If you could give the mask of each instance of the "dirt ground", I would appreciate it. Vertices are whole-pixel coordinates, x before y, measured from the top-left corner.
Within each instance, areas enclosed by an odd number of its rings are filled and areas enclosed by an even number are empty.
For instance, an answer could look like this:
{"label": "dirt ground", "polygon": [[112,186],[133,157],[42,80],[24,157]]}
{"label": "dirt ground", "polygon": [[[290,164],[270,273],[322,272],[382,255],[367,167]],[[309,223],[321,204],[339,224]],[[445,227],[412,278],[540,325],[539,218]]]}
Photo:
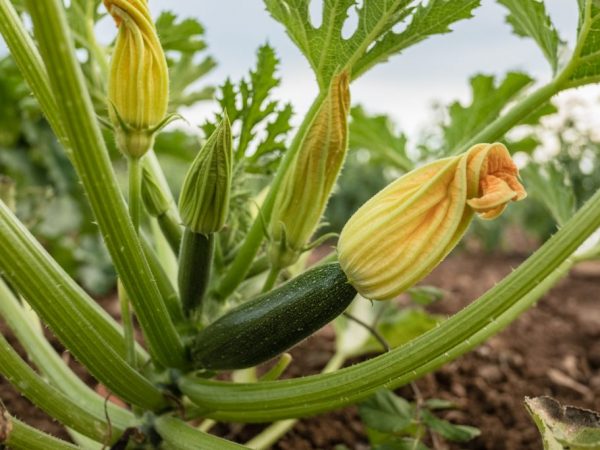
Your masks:
{"label": "dirt ground", "polygon": [[[457,423],[481,428],[481,436],[467,444],[438,446],[438,449],[535,450],[542,448],[537,432],[523,405],[524,396],[550,395],[565,403],[600,411],[600,264],[588,264],[575,270],[539,302],[538,306],[527,312],[505,330],[474,351],[419,381],[418,385],[425,398],[443,398],[453,401],[459,408],[446,414],[446,418]],[[426,282],[446,290],[445,299],[436,304],[431,311],[442,314],[452,314],[484,292],[517,266],[523,258],[518,256],[485,256],[478,254],[464,253],[450,257],[427,278]],[[281,450],[333,449],[339,443],[357,450],[368,449],[363,427],[353,406],[336,412],[302,420],[273,448]],[[294,361],[287,375],[296,376],[317,373],[327,361],[333,346],[331,330],[325,329],[293,350]],[[34,426],[62,437],[67,436],[60,425],[51,421],[13,390],[5,380],[0,379],[0,397],[10,412]],[[242,442],[258,432],[259,426],[230,426],[218,425],[214,431],[219,434]],[[412,389],[402,388],[398,392],[408,398],[412,397]],[[1,332],[6,333],[6,327],[0,323]]]}

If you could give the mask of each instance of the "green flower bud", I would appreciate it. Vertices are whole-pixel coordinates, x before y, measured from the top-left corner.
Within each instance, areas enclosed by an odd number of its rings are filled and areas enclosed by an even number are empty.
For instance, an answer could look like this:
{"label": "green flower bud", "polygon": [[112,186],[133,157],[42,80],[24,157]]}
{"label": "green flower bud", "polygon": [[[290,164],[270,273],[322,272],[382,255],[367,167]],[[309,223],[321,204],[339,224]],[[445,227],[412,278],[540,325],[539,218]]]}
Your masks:
{"label": "green flower bud", "polygon": [[119,30],[112,58],[108,83],[109,114],[115,129],[115,136],[119,149],[128,156],[137,157],[144,155],[153,144],[154,134],[164,121],[167,110],[169,93],[169,83],[167,63],[146,0],[103,0],[107,10],[114,18]]}
{"label": "green flower bud", "polygon": [[183,184],[179,202],[179,207],[184,225],[196,233],[207,234],[217,232],[223,227],[228,214],[231,184],[232,168],[232,140],[230,124],[226,113],[222,121],[208,139],[196,157],[187,173]]}
{"label": "green flower bud", "polygon": [[167,212],[170,206],[169,200],[165,195],[154,176],[145,166],[143,169],[141,194],[147,212],[154,217],[157,217]]}
{"label": "green flower bud", "polygon": [[350,104],[349,83],[349,73],[343,72],[332,79],[327,97],[310,126],[276,197],[273,211],[269,225],[269,232],[272,239],[269,254],[272,264],[277,267],[285,267],[294,263],[305,249],[306,244],[317,228],[345,158],[348,140],[348,123],[347,118]]}

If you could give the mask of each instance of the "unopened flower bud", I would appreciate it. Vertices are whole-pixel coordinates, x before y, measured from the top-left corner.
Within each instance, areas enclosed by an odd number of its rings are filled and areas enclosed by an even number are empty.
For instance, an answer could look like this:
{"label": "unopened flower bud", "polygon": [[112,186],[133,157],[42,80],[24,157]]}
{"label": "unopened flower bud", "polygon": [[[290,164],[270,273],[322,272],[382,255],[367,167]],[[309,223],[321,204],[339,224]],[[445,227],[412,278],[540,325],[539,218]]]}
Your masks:
{"label": "unopened flower bud", "polygon": [[196,233],[205,235],[219,231],[224,225],[228,214],[231,184],[232,168],[232,140],[230,124],[226,114],[220,124],[210,136],[194,160],[184,180],[179,202],[179,208],[184,225]]}
{"label": "unopened flower bud", "polygon": [[115,136],[119,149],[128,156],[137,157],[144,155],[153,144],[154,134],[164,120],[167,111],[169,91],[169,83],[167,63],[146,0],[103,0],[107,10],[114,18],[119,30],[112,58],[108,86],[109,114],[115,129]]}
{"label": "unopened flower bud", "polygon": [[293,264],[304,250],[307,242],[316,230],[345,158],[348,141],[348,115],[350,102],[349,85],[349,74],[344,72],[333,78],[327,96],[307,132],[299,150],[288,171],[276,198],[269,226],[271,238],[270,258],[273,265],[283,267]]}
{"label": "unopened flower bud", "polygon": [[467,229],[474,212],[484,219],[493,219],[503,211],[507,203],[525,198],[526,193],[518,178],[518,170],[504,144],[477,144],[462,155],[439,160],[412,171],[390,184],[364,204],[349,220],[341,232],[338,248],[339,261],[350,282],[363,297],[375,300],[385,300],[393,298],[423,278],[441,262],[456,245]]}

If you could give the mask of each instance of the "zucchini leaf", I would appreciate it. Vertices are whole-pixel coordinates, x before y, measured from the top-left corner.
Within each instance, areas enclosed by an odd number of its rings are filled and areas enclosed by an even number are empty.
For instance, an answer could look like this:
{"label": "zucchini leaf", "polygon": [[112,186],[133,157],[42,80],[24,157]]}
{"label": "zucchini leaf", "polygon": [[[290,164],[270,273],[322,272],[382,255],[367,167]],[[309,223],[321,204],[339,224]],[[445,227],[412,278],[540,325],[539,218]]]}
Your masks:
{"label": "zucchini leaf", "polygon": [[[234,141],[234,154],[237,162],[244,161],[244,168],[247,172],[269,174],[277,165],[286,148],[286,139],[291,128],[290,121],[292,114],[292,108],[290,104],[283,105],[278,100],[274,100],[271,96],[273,89],[279,86],[281,80],[276,74],[279,62],[274,50],[270,45],[266,44],[258,48],[256,67],[250,71],[248,78],[241,79],[236,85],[229,79],[219,88],[218,101],[222,110],[226,111],[232,126]],[[209,119],[202,127],[206,136],[211,134],[222,115],[218,114],[213,118]]]}
{"label": "zucchini leaf", "polygon": [[[308,60],[314,71],[321,89],[326,88],[335,73],[345,69],[350,70],[354,79],[373,66],[406,48],[419,42],[434,34],[446,33],[453,22],[472,17],[472,10],[480,5],[480,0],[431,0],[426,3],[409,0],[364,0],[361,7],[357,6],[357,0],[322,0],[322,23],[317,27],[312,24],[309,9],[310,0],[264,0],[267,9],[274,19],[283,24],[288,34]],[[347,38],[344,28],[352,7],[358,16],[356,29]],[[394,32],[392,28],[408,19],[411,20],[404,30],[398,33]]]}
{"label": "zucchini leaf", "polygon": [[207,49],[204,39],[204,28],[197,20],[190,18],[179,20],[176,15],[170,12],[163,12],[156,21],[156,28],[166,55],[170,76],[170,88],[169,109],[172,113],[182,106],[190,106],[200,101],[213,99],[214,93],[214,88],[210,86],[197,87],[197,82],[216,67],[216,63],[212,56],[205,56],[201,54]]}
{"label": "zucchini leaf", "polygon": [[550,18],[546,12],[544,2],[539,0],[498,0],[498,3],[506,7],[510,11],[506,18],[507,23],[512,27],[514,33],[519,36],[532,38],[541,50],[551,66],[554,74],[556,73],[559,62],[559,47],[564,44]]}

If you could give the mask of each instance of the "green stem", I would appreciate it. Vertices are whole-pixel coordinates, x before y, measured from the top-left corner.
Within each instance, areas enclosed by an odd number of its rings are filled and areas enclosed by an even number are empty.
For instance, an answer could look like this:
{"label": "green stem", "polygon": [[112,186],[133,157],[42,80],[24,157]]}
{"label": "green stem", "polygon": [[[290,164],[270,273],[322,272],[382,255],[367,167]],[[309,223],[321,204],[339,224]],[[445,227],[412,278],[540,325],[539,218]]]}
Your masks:
{"label": "green stem", "polygon": [[225,298],[232,294],[239,285],[245,278],[259,249],[264,237],[265,222],[269,221],[274,205],[276,195],[287,171],[301,146],[306,133],[317,114],[326,96],[326,92],[322,91],[314,101],[298,130],[290,147],[287,151],[279,166],[268,193],[254,222],[247,234],[231,265],[218,284],[216,292],[221,298]]}
{"label": "green stem", "polygon": [[185,367],[187,363],[183,344],[168,313],[144,256],[118,186],[96,118],[80,67],[76,58],[62,3],[58,0],[28,0],[27,4],[34,26],[34,30],[47,68],[51,86],[57,103],[61,104],[60,116],[74,150],[71,157],[90,201],[91,206],[113,261],[132,302],[152,355],[160,364],[169,367]]}
{"label": "green stem", "polygon": [[103,417],[106,413],[110,419],[118,428],[125,429],[133,423],[134,419],[132,414],[112,403],[106,403],[104,399],[91,389],[73,372],[45,338],[39,325],[32,320],[30,315],[19,302],[5,283],[0,279],[0,314],[26,351],[29,358],[55,388],[59,389],[73,401],[82,408],[89,411],[97,417]]}
{"label": "green stem", "polygon": [[[26,298],[28,302],[52,331],[79,361],[85,365],[93,376],[103,383],[114,393],[128,402],[151,409],[161,408],[165,403],[161,392],[145,378],[131,367],[121,356],[124,352],[123,336],[118,326],[109,315],[96,304],[64,271],[50,256],[4,204],[0,203],[0,270],[8,281]],[[143,360],[147,357],[140,350],[139,355]]]}
{"label": "green stem", "polygon": [[[289,419],[276,422],[268,427],[259,434],[246,443],[249,448],[259,450],[267,450],[273,445],[282,437],[293,428],[298,421],[297,419]],[[334,372],[343,366],[346,356],[340,352],[336,352],[329,361],[323,370],[322,373]]]}
{"label": "green stem", "polygon": [[404,345],[380,356],[330,374],[306,377],[299,379],[247,384],[235,384],[219,381],[199,379],[189,375],[180,378],[179,387],[191,400],[205,408],[214,410],[205,415],[214,419],[250,422],[297,417],[314,414],[359,401],[382,387],[394,388],[409,382],[461,355],[497,332],[520,311],[530,306],[536,299],[536,286],[552,274],[600,225],[600,191],[598,191],[563,227],[517,269],[477,300],[435,328]]}
{"label": "green stem", "polygon": [[29,367],[12,348],[4,337],[0,335],[0,372],[12,385],[36,405],[55,419],[67,426],[74,429],[91,438],[103,442],[114,442],[124,430],[114,424],[111,430],[103,416],[97,417],[81,407],[44,380]]}
{"label": "green stem", "polygon": [[[9,417],[11,429],[6,439],[0,443],[5,445],[9,448],[15,450],[71,450],[80,449],[80,447],[62,440],[38,430],[13,417]],[[3,425],[2,420],[0,417],[0,425]]]}
{"label": "green stem", "polygon": [[202,234],[193,232],[190,228],[185,228],[179,259],[179,265],[178,280],[180,296],[184,313],[189,317],[193,311],[201,309],[203,299],[209,284],[215,244],[214,232],[206,236]]}
{"label": "green stem", "polygon": [[128,172],[129,176],[128,193],[128,207],[133,226],[137,233],[139,234],[141,211],[141,195],[142,167],[140,158],[132,157],[128,157]]}
{"label": "green stem", "polygon": [[124,347],[125,347],[123,356],[128,364],[132,367],[137,368],[137,362],[135,352],[135,343],[133,319],[130,309],[130,301],[126,291],[122,283],[121,279],[117,279],[117,285],[118,295],[120,306],[122,324],[124,333],[123,332]]}
{"label": "green stem", "polygon": [[262,289],[262,293],[265,293],[271,290],[274,286],[276,282],[280,272],[280,269],[276,266],[271,266],[269,272]]}
{"label": "green stem", "polygon": [[155,420],[154,425],[156,430],[163,439],[163,445],[165,449],[174,450],[232,450],[247,449],[247,447],[229,441],[203,432],[186,424],[183,420],[167,415],[163,415]]}
{"label": "green stem", "polygon": [[179,255],[181,244],[183,237],[183,228],[174,208],[171,208],[157,217],[158,224],[165,238],[169,244],[175,255]]}
{"label": "green stem", "polygon": [[[135,157],[128,157],[128,172],[129,176],[128,191],[128,208],[132,223],[136,233],[139,238],[139,234],[141,211],[141,184],[142,166],[139,158]],[[135,353],[135,342],[133,318],[130,308],[130,300],[128,295],[122,284],[120,278],[118,284],[119,297],[121,312],[121,319],[124,331],[125,355],[126,361],[133,367],[137,367],[137,363]]]}

